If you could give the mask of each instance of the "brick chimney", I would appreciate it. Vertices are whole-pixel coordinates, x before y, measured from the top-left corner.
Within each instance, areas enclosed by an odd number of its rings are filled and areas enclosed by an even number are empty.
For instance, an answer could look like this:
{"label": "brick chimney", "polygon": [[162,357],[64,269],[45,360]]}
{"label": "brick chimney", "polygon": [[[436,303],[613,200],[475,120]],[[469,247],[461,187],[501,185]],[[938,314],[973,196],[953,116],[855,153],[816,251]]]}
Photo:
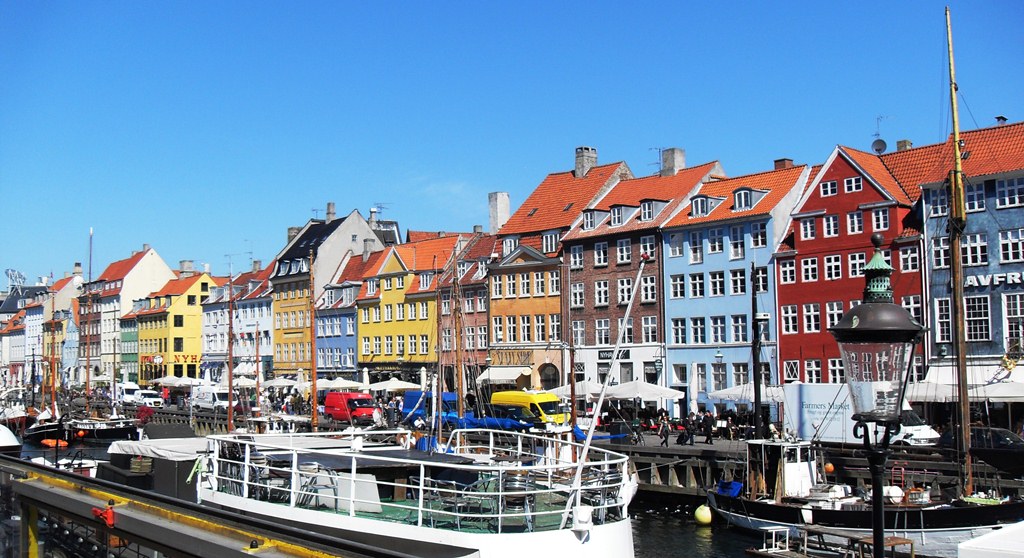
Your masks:
{"label": "brick chimney", "polygon": [[793,160],[789,158],[782,158],[774,160],[774,169],[777,170],[791,168],[794,166]]}
{"label": "brick chimney", "polygon": [[685,167],[685,150],[680,148],[667,148],[661,151],[661,163],[660,176],[664,177],[677,175],[676,174]]}
{"label": "brick chimney", "polygon": [[336,218],[335,209],[335,202],[328,202],[326,209],[326,223],[331,223]]}
{"label": "brick chimney", "polygon": [[903,151],[911,149],[913,146],[912,141],[908,139],[901,139],[897,141],[897,147],[896,151]]}
{"label": "brick chimney", "polygon": [[582,146],[575,149],[575,167],[574,176],[577,178],[582,178],[586,176],[587,172],[597,164],[597,148]]}

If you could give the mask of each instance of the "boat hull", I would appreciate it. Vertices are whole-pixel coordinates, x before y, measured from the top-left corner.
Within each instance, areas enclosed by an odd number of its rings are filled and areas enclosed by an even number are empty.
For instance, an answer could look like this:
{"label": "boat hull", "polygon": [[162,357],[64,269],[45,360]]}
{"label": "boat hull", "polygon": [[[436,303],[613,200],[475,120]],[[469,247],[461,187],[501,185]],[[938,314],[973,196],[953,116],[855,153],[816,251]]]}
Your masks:
{"label": "boat hull", "polygon": [[119,421],[115,423],[93,422],[72,422],[66,424],[68,438],[89,441],[137,440],[139,436],[138,428],[133,422],[125,421]]}
{"label": "boat hull", "polygon": [[[907,538],[914,541],[918,553],[930,556],[956,556],[958,543],[1024,519],[1024,502],[1017,501],[984,506],[942,507],[888,507],[885,511],[885,534]],[[871,535],[871,510],[836,510],[804,507],[793,504],[781,504],[771,501],[757,501],[708,492],[709,506],[730,524],[749,530],[758,531],[766,527],[788,527],[794,537],[801,527],[811,525],[840,529],[865,535]]]}
{"label": "boat hull", "polygon": [[65,433],[62,425],[58,423],[38,423],[24,430],[22,437],[22,441],[36,445],[40,445],[44,439],[65,439]]}

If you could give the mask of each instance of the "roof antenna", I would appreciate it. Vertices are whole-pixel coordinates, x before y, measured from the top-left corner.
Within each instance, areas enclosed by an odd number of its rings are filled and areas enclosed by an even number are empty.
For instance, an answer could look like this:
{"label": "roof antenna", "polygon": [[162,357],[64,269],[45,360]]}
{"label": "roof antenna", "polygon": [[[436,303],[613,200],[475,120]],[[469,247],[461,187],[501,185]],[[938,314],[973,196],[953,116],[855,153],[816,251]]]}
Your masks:
{"label": "roof antenna", "polygon": [[312,208],[312,210],[314,214],[314,220],[317,220],[318,218],[319,213],[320,209],[316,208]]}
{"label": "roof antenna", "polygon": [[886,117],[882,115],[876,116],[876,131],[873,137],[877,138],[871,143],[871,148],[876,154],[880,155],[886,151],[887,145],[885,141],[880,136],[880,122]]}
{"label": "roof antenna", "polygon": [[648,163],[648,165],[657,167],[659,172],[663,163],[662,160],[662,153],[664,150],[664,148],[658,147],[650,147],[649,150],[652,151],[657,151],[658,155],[657,160],[652,163]]}

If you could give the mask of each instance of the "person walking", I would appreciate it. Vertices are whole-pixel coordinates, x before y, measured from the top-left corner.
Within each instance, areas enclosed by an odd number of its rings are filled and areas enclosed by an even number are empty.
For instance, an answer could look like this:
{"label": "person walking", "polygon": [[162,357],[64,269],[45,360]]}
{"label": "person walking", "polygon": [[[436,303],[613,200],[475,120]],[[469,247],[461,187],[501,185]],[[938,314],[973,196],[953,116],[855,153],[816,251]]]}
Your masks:
{"label": "person walking", "polygon": [[660,446],[668,447],[669,443],[670,430],[671,430],[667,417],[663,415],[660,420],[659,426],[658,433],[661,439]]}
{"label": "person walking", "polygon": [[686,421],[686,426],[688,445],[693,446],[695,439],[697,424],[696,415],[692,412],[690,412]]}
{"label": "person walking", "polygon": [[713,444],[712,435],[713,437],[713,426],[714,420],[712,416],[710,410],[706,411],[702,420],[702,425],[706,438],[704,442],[706,444]]}

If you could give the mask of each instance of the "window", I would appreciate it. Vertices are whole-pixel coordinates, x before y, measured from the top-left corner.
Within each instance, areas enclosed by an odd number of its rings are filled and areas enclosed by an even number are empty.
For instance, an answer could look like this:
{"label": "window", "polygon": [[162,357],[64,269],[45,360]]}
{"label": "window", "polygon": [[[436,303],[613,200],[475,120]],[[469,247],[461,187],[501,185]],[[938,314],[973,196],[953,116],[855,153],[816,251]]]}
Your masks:
{"label": "window", "polygon": [[779,262],[780,282],[784,284],[796,283],[796,265],[795,260],[783,260]]}
{"label": "window", "polygon": [[506,295],[509,297],[517,297],[517,289],[516,274],[511,273],[506,275],[505,274],[506,284],[505,288],[506,290]]}
{"label": "window", "polygon": [[726,386],[726,367],[725,363],[712,363],[712,385],[714,390],[724,389]]}
{"label": "window", "polygon": [[[375,323],[379,323],[381,320],[381,310],[379,306],[376,306],[371,308],[372,316],[372,321]],[[294,314],[291,316],[294,317]]]}
{"label": "window", "polygon": [[912,246],[908,247],[900,248],[900,266],[902,272],[908,272],[919,271],[920,267],[919,256],[918,250],[916,246]]}
{"label": "window", "polygon": [[741,295],[746,293],[746,277],[744,269],[735,269],[730,271],[730,294],[735,295]]}
{"label": "window", "polygon": [[699,392],[707,392],[707,379],[706,364],[702,363],[696,363],[694,366],[694,376],[697,381],[697,388]]}
{"label": "window", "polygon": [[806,333],[816,333],[821,331],[820,310],[820,304],[816,303],[808,303],[803,305],[804,331]]}
{"label": "window", "polygon": [[781,307],[782,334],[795,334],[799,332],[797,312],[797,305],[786,305]]}
{"label": "window", "polygon": [[686,320],[682,318],[673,318],[671,321],[671,328],[672,342],[673,344],[682,345],[686,343]]}
{"label": "window", "polygon": [[585,211],[583,214],[583,230],[591,230],[595,228],[596,222],[595,215],[593,211]]}
{"label": "window", "polygon": [[696,317],[694,318],[690,318],[690,336],[693,344],[706,344],[705,318],[701,317]]}
{"label": "window", "polygon": [[506,328],[507,338],[510,343],[514,343],[518,341],[518,336],[517,321],[515,316],[506,316],[506,320],[505,322]]}
{"label": "window", "polygon": [[849,193],[862,190],[862,178],[858,176],[858,177],[845,178],[844,183],[844,192]]}
{"label": "window", "polygon": [[606,318],[604,319],[599,319],[595,320],[595,329],[596,339],[595,341],[597,345],[610,345],[610,320]]}
{"label": "window", "polygon": [[965,297],[964,301],[965,309],[965,314],[966,338],[967,342],[986,341],[991,340],[990,329],[989,298],[986,294],[985,296],[979,296]]}
{"label": "window", "polygon": [[695,273],[689,275],[689,282],[690,298],[702,298],[705,292],[704,285],[704,273]]}
{"label": "window", "polygon": [[889,229],[889,208],[875,208],[872,212],[873,231],[883,231]]}
{"label": "window", "polygon": [[382,338],[379,336],[375,336],[373,339],[373,355],[380,355],[382,352]]}
{"label": "window", "polygon": [[936,317],[935,321],[936,325],[935,342],[950,342],[952,338],[951,321],[951,310],[950,299],[945,298],[935,299],[936,307]]}
{"label": "window", "polygon": [[647,235],[640,238],[640,252],[642,256],[646,256],[652,259],[655,255],[655,236],[651,235]]}
{"label": "window", "polygon": [[656,276],[651,275],[641,277],[641,303],[649,303],[657,301]]}
{"label": "window", "polygon": [[514,251],[518,244],[518,239],[515,237],[510,237],[503,239],[502,245],[503,249],[503,255],[509,255]]}
{"label": "window", "polygon": [[617,263],[622,264],[631,262],[631,241],[628,239],[620,239],[616,241],[617,255]]}
{"label": "window", "polygon": [[[384,321],[388,322],[392,321],[393,317],[393,306],[389,304],[384,306]],[[442,305],[446,302],[451,302],[442,298]],[[447,294],[449,293],[444,293]]]}
{"label": "window", "polygon": [[425,355],[429,354],[429,340],[428,335],[424,334],[420,336],[420,353]]}
{"label": "window", "polygon": [[741,385],[750,383],[749,369],[747,363],[733,363],[733,385]]}
{"label": "window", "polygon": [[689,263],[702,263],[703,259],[703,240],[700,232],[695,231],[690,233],[689,238],[689,250],[690,254],[689,259]]}
{"label": "window", "polygon": [[802,282],[814,282],[818,280],[818,261],[816,257],[806,258],[801,260],[801,264]]}
{"label": "window", "polygon": [[533,272],[533,288],[535,296],[540,296],[544,295],[545,291],[545,276],[544,272]]}
{"label": "window", "polygon": [[863,276],[863,269],[866,262],[866,257],[865,253],[852,253],[848,255],[849,269],[849,273],[850,277],[858,277]]}
{"label": "window", "polygon": [[725,343],[725,315],[713,315],[711,318],[711,342],[719,344]]}
{"label": "window", "polygon": [[838,191],[838,185],[837,181],[828,181],[820,183],[820,196],[825,197],[837,195]]}
{"label": "window", "polygon": [[426,320],[429,316],[429,309],[428,302],[424,301],[419,303],[419,319]]}
{"label": "window", "polygon": [[545,233],[542,237],[542,249],[544,253],[551,253],[557,251],[558,238],[558,234],[554,232],[550,233]]}
{"label": "window", "polygon": [[949,209],[949,197],[948,190],[944,188],[943,189],[927,190],[928,198],[928,212],[929,216],[934,217],[947,216]]}
{"label": "window", "polygon": [[670,298],[676,299],[685,297],[685,275],[672,275],[670,278]]}
{"label": "window", "polygon": [[522,315],[519,317],[520,327],[520,340],[523,342],[531,342],[532,340],[531,319],[531,315]]}
{"label": "window", "polygon": [[611,208],[610,217],[610,226],[617,226],[622,225],[623,221],[623,213],[624,215],[623,207],[620,206]]}
{"label": "window", "polygon": [[370,339],[368,336],[362,338],[362,349],[361,354],[366,355],[370,355]]}
{"label": "window", "polygon": [[725,292],[725,288],[724,271],[716,271],[714,272],[709,272],[709,296],[724,296]]}
{"label": "window", "polygon": [[[393,336],[386,336],[384,339],[384,354],[392,355],[393,343]],[[449,329],[444,330],[449,333],[449,347],[446,348],[446,350],[450,350],[450,340],[451,330]]]}
{"label": "window", "polygon": [[731,328],[732,342],[737,343],[744,343],[748,342],[747,316],[742,314],[738,315],[733,315],[731,318]]}
{"label": "window", "polygon": [[584,306],[584,283],[572,283],[570,289],[570,307],[575,308],[580,308]]}
{"label": "window", "polygon": [[669,252],[670,256],[675,257],[682,256],[684,252],[684,237],[682,233],[673,233],[668,236],[669,248]]}
{"label": "window", "polygon": [[530,296],[531,288],[531,278],[530,273],[520,273],[519,276],[520,292],[520,296]]}
{"label": "window", "polygon": [[609,303],[609,294],[608,289],[609,285],[607,280],[600,280],[594,282],[595,290],[595,295],[594,302],[595,306],[607,306]]}
{"label": "window", "polygon": [[742,190],[734,193],[734,211],[742,211],[750,209],[752,196],[750,190]]}
{"label": "window", "polygon": [[825,215],[822,220],[823,222],[823,237],[836,237],[839,233],[839,215]]}
{"label": "window", "polygon": [[807,240],[814,239],[816,236],[816,221],[814,217],[806,218],[800,220],[801,240]]}
{"label": "window", "polygon": [[549,341],[561,341],[561,315],[557,313],[549,315],[548,334]]}
{"label": "window", "polygon": [[653,202],[649,201],[643,201],[640,206],[640,221],[649,221],[653,220],[654,216],[654,206]]}
{"label": "window", "polygon": [[821,368],[821,361],[817,359],[810,359],[805,361],[805,375],[807,383],[822,383]]}
{"label": "window", "polygon": [[730,259],[743,259],[745,252],[745,245],[743,227],[741,226],[730,227],[730,238],[729,242],[730,246]]}
{"label": "window", "polygon": [[404,355],[406,346],[405,337],[404,335],[397,335],[396,338],[396,355]]}
{"label": "window", "polygon": [[1015,229],[1000,231],[999,235],[1000,249],[1000,263],[1020,262],[1024,261],[1024,228],[1019,229]]}
{"label": "window", "polygon": [[606,266],[608,263],[608,242],[600,242],[595,244],[594,249],[594,266]]}
{"label": "window", "polygon": [[1006,318],[1006,352],[1013,358],[1019,358],[1021,354],[1022,342],[1024,342],[1024,294],[1020,293],[1006,293],[1004,296],[1004,314]]}
{"label": "window", "polygon": [[619,318],[617,324],[620,334],[622,337],[622,343],[631,344],[634,342],[633,329],[633,322],[632,318],[625,320],[623,318]]}
{"label": "window", "polygon": [[846,383],[843,360],[840,358],[830,358],[828,361],[828,379],[829,383]]}
{"label": "window", "polygon": [[751,223],[751,246],[754,248],[761,248],[767,246],[767,230],[766,223]]}
{"label": "window", "polygon": [[829,255],[824,257],[824,262],[825,280],[836,280],[842,278],[841,256],[837,255]]}
{"label": "window", "polygon": [[[446,292],[441,294],[441,315],[449,315],[451,306],[451,294]],[[390,321],[390,312],[385,312],[385,321]]]}
{"label": "window", "polygon": [[858,234],[863,232],[863,214],[859,211],[847,213],[847,234]]}
{"label": "window", "polygon": [[714,228],[708,230],[708,253],[722,253],[724,250],[724,244],[723,229],[719,228]]}
{"label": "window", "polygon": [[932,239],[932,263],[934,268],[948,268],[950,265],[950,259],[949,238],[944,236],[942,237],[937,237]]}
{"label": "window", "polygon": [[831,301],[826,303],[826,318],[827,328],[830,328],[837,324],[841,319],[843,314],[843,301]]}
{"label": "window", "polygon": [[985,210],[985,193],[984,182],[976,184],[970,183],[964,185],[965,201],[965,208],[967,212],[976,212]]}
{"label": "window", "polygon": [[800,380],[800,374],[799,361],[786,361],[783,363],[784,369],[784,382],[794,382]]}
{"label": "window", "polygon": [[632,278],[619,278],[617,281],[617,303],[620,305],[624,305],[628,304],[632,290]]}
{"label": "window", "polygon": [[987,247],[987,233],[976,233],[962,236],[962,254],[961,261],[964,266],[979,266],[988,264]]}
{"label": "window", "polygon": [[768,291],[768,267],[756,267],[754,270],[754,288],[756,293],[763,293]]}
{"label": "window", "polygon": [[996,207],[999,209],[1010,207],[1015,207],[1024,205],[1024,177],[1015,179],[999,180],[996,183]]}
{"label": "window", "polygon": [[691,212],[692,216],[697,217],[706,215],[708,212],[708,199],[705,197],[697,197],[692,200],[691,205]]}
{"label": "window", "polygon": [[908,311],[915,321],[921,324],[923,319],[922,308],[922,299],[921,295],[909,295],[901,297],[901,306]]}
{"label": "window", "polygon": [[572,245],[569,250],[569,261],[570,269],[581,269],[583,266],[583,245]]}
{"label": "window", "polygon": [[173,317],[173,321],[174,327],[183,327],[184,325],[184,316],[182,315],[174,315]]}
{"label": "window", "polygon": [[560,294],[560,270],[555,269],[548,272],[548,293],[552,295],[556,295]]}
{"label": "window", "polygon": [[[492,298],[499,298],[503,297],[503,276],[499,275],[496,275],[491,278],[492,294]],[[410,319],[413,319],[413,314],[410,310]]]}
{"label": "window", "polygon": [[581,320],[574,320],[571,324],[573,342],[576,347],[585,345],[585,322]]}

